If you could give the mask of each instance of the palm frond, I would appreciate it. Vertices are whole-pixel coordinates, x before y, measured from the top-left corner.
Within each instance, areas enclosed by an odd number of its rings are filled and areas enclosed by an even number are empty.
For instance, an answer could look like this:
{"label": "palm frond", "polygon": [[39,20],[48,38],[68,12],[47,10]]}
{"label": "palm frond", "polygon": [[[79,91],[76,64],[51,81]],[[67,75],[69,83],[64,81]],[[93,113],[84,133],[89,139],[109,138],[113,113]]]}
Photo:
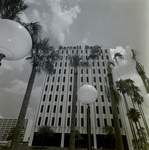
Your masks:
{"label": "palm frond", "polygon": [[120,60],[124,60],[124,56],[119,52],[118,52],[114,54],[114,58],[113,58],[116,62],[118,65],[118,58]]}
{"label": "palm frond", "polygon": [[19,21],[21,21],[20,17],[20,13],[21,14],[29,7],[25,2],[25,0],[1,0],[0,5],[0,18],[3,19],[9,19],[17,21],[21,22]]}
{"label": "palm frond", "polygon": [[137,59],[138,53],[139,55],[138,51],[131,49],[132,53],[132,58],[131,56],[132,60],[133,60],[137,62],[138,60]]}
{"label": "palm frond", "polygon": [[27,30],[30,34],[32,38],[33,42],[39,39],[42,33],[42,27],[39,22],[33,22],[29,23],[21,22],[21,23]]}

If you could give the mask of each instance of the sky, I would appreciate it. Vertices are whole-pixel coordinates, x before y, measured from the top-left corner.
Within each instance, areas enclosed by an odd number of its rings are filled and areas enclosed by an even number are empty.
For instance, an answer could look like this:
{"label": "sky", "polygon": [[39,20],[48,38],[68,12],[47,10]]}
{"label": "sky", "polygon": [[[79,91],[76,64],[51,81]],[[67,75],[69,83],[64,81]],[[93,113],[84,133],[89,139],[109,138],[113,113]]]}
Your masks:
{"label": "sky", "polygon": [[[121,77],[125,79],[130,78],[134,80],[136,85],[140,87],[142,91],[141,95],[145,96],[146,94],[143,84],[140,78],[137,74],[135,68],[135,63],[131,59],[131,48],[139,52],[138,58],[139,62],[143,65],[147,76],[149,77],[149,58],[149,46],[148,42],[149,36],[149,1],[145,0],[98,0],[26,0],[29,6],[29,8],[20,16],[24,22],[35,22],[39,21],[43,28],[43,37],[50,37],[51,45],[57,48],[61,45],[64,46],[76,46],[78,45],[84,47],[84,45],[101,45],[103,49],[110,49],[112,56],[114,52],[120,52],[125,56],[125,60],[119,63],[119,65],[115,67],[117,78]],[[20,110],[24,95],[31,70],[31,65],[24,59],[17,61],[10,61],[2,60],[2,65],[0,68],[0,117],[3,118],[17,118]],[[27,118],[33,119],[35,114],[40,95],[43,82],[45,74],[41,72],[41,75],[37,75],[35,81],[27,113]]]}

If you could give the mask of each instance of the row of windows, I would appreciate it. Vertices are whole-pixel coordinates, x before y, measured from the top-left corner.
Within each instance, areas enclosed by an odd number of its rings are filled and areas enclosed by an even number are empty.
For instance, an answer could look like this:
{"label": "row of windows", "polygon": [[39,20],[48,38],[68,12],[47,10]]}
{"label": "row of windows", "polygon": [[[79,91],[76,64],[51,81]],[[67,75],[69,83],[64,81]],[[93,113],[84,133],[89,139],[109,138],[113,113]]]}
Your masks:
{"label": "row of windows", "polygon": [[[100,98],[99,101],[102,100],[100,101],[104,102],[104,97],[105,96],[101,95],[101,100]],[[64,95],[61,95],[60,97],[60,101],[63,101]],[[52,99],[52,94],[50,94],[49,97],[49,101],[51,101]],[[68,101],[71,101],[72,96],[70,95],[69,94]],[[58,95],[55,95],[55,99],[54,100],[57,101],[58,99]],[[44,94],[43,99],[44,102],[46,98],[46,94]],[[70,84],[69,90],[71,91],[72,90],[72,86]],[[101,89],[102,92],[102,86],[100,87]],[[65,90],[63,89],[65,87],[61,88],[64,90],[61,91]],[[96,103],[98,100],[97,98]],[[95,87],[96,89],[96,86]],[[110,102],[110,101],[109,100],[109,102]]]}
{"label": "row of windows", "polygon": [[[105,106],[102,106],[102,110],[103,114],[106,114],[106,111]],[[100,107],[96,106],[96,113],[99,114],[100,113],[99,108]],[[41,105],[40,113],[41,112],[42,114],[44,107],[44,105]],[[50,108],[50,104],[49,106],[48,104],[46,112],[49,113]],[[59,109],[59,113],[62,113],[62,110],[63,106],[61,105]],[[53,113],[57,112],[56,111],[56,105],[54,105],[53,109]],[[109,111],[111,115],[112,113],[112,108],[113,107],[109,106]],[[85,107],[81,106],[81,113],[84,113],[84,108]],[[68,113],[70,113],[71,107],[72,106],[68,106]],[[117,111],[119,115],[119,110],[117,106]],[[77,111],[77,105],[76,107],[76,113]]]}
{"label": "row of windows", "polygon": [[[100,120],[101,119],[97,118],[97,127],[101,127]],[[52,117],[51,126],[54,126],[55,119],[56,118]],[[84,118],[81,118],[81,126],[84,127]],[[107,119],[104,118],[103,122],[104,120],[104,126],[105,126],[109,125],[107,123]],[[58,126],[61,126],[61,117],[59,117],[58,122]],[[70,118],[67,118],[67,126],[70,126]],[[44,125],[47,125],[48,121],[48,116],[47,118],[46,116]],[[39,126],[41,123],[41,117],[39,117],[38,124]],[[122,124],[120,118],[119,120],[119,124],[122,129]],[[111,119],[111,123],[114,128],[114,123],[113,119]],[[77,126],[77,117],[75,121],[75,126]]]}

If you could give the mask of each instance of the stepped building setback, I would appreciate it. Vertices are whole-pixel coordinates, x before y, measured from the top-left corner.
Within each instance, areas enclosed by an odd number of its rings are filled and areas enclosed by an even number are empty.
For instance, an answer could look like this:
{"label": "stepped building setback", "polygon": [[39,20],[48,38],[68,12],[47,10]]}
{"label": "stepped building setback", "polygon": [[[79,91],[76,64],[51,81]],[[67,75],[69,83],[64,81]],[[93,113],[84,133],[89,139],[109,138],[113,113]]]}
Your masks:
{"label": "stepped building setback", "polygon": [[[53,75],[45,75],[41,94],[34,121],[30,139],[29,145],[36,146],[40,144],[40,139],[37,133],[39,127],[45,125],[50,126],[55,132],[55,136],[48,141],[43,144],[50,146],[65,147],[69,147],[69,140],[71,124],[71,115],[72,105],[74,70],[70,65],[69,67],[69,62],[66,58],[68,54],[72,55],[77,53],[85,59],[89,55],[91,50],[95,47],[86,45],[83,49],[81,46],[72,47],[74,46],[65,47],[59,46],[58,52],[62,55],[62,59],[58,61],[55,65],[55,71]],[[107,64],[108,60],[111,60],[110,50],[101,50],[101,55],[98,59],[92,60],[88,60],[91,66],[87,68],[78,68],[78,85],[77,89],[79,89],[82,85],[87,84],[91,84],[97,89],[98,93],[98,98],[94,103],[90,105],[91,127],[92,146],[95,148],[100,148],[103,146],[104,138],[103,127],[107,125],[113,126],[113,117],[112,113],[111,102],[107,99],[105,86],[108,85],[107,70]],[[84,139],[78,142],[77,140],[75,145],[83,148],[87,146],[87,132],[86,105],[77,100],[76,103],[76,130],[77,128]],[[132,137],[129,125],[127,120],[126,113],[123,102],[121,102],[117,109],[119,117],[119,123],[125,149],[131,149],[132,145],[131,141]],[[108,145],[108,141],[105,143]],[[100,46],[97,47],[100,48]],[[110,141],[109,144],[110,147]]]}

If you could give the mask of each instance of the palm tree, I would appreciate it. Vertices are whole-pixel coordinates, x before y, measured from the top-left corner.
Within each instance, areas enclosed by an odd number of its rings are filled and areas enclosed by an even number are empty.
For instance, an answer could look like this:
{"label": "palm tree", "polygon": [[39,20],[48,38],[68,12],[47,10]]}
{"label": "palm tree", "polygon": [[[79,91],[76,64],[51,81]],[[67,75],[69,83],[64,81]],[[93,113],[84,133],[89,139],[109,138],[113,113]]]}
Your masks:
{"label": "palm tree", "polygon": [[54,132],[51,128],[50,126],[40,126],[38,130],[37,135],[39,135],[41,138],[41,145],[43,149],[44,145],[44,141],[46,141],[49,137],[53,137],[54,136]]}
{"label": "palm tree", "polygon": [[[115,132],[113,127],[112,126],[108,126],[108,125],[104,127],[103,128],[103,133],[107,134],[106,135],[105,139],[106,138],[110,140],[111,148],[112,150],[113,148],[113,143]],[[105,148],[105,147],[104,146],[104,148]]]}
{"label": "palm tree", "polygon": [[11,146],[11,150],[16,150],[18,145],[19,140],[21,131],[23,126],[24,121],[26,113],[30,98],[34,81],[35,79],[36,74],[40,74],[42,70],[43,71],[49,74],[52,74],[54,70],[54,62],[58,60],[59,58],[59,54],[55,51],[53,47],[50,46],[49,39],[47,38],[43,39],[40,39],[35,42],[34,43],[32,49],[30,53],[30,57],[29,57],[26,59],[30,61],[32,68],[32,69],[28,83],[25,95],[24,96],[23,102],[21,108],[17,123],[15,133],[13,137]]}
{"label": "palm tree", "polygon": [[78,68],[81,67],[89,67],[89,65],[88,61],[85,60],[77,54],[73,55],[68,55],[69,65],[74,68],[74,73],[73,88],[73,96],[72,105],[71,120],[71,129],[70,133],[69,146],[69,150],[74,150],[75,148],[75,124],[76,108],[76,104],[77,94],[76,96],[77,92],[77,86],[78,72]]}
{"label": "palm tree", "polygon": [[[137,131],[139,131],[139,127],[137,123],[139,122],[140,116],[140,115],[139,111],[134,108],[130,108],[127,113],[128,118],[134,122],[136,127]],[[140,136],[139,137],[140,139]],[[142,143],[141,144],[142,146]]]}
{"label": "palm tree", "polygon": [[144,69],[143,65],[137,60],[137,56],[138,52],[132,49],[131,49],[133,56],[132,54],[132,58],[136,63],[136,70],[139,75],[141,78],[143,82],[147,93],[149,93],[149,78],[147,77],[145,72]]}
{"label": "palm tree", "polygon": [[78,143],[78,149],[79,147],[79,141],[83,140],[84,139],[81,135],[79,131],[80,130],[75,130],[75,139]]}
{"label": "palm tree", "polygon": [[20,16],[20,14],[24,13],[25,10],[29,7],[26,3],[25,0],[10,0],[12,1],[8,0],[1,0],[0,5],[0,18],[3,19],[8,19],[13,20],[19,22],[21,21]]}
{"label": "palm tree", "polygon": [[[119,92],[122,93],[125,105],[127,113],[129,110],[129,106],[127,102],[125,94],[128,94],[126,95],[130,96],[132,92],[131,93],[131,88],[130,87],[127,83],[126,80],[121,79],[117,81],[116,82],[116,86]],[[134,142],[138,139],[137,138],[134,127],[132,120],[131,120],[128,118],[131,130],[133,136]],[[136,141],[136,146],[139,147],[137,142]]]}
{"label": "palm tree", "polygon": [[[115,137],[116,145],[117,149],[121,150],[125,149],[123,148],[123,144],[120,128],[118,115],[117,108],[118,103],[121,99],[121,96],[120,95],[116,89],[115,85],[114,87],[113,79],[113,75],[112,70],[113,66],[115,66],[114,59],[117,64],[118,64],[118,60],[123,60],[124,58],[122,54],[120,53],[115,53],[114,56],[113,61],[108,61],[107,64],[107,69],[108,75],[107,73],[109,83],[108,96],[108,97],[111,101],[112,106],[113,118],[114,125],[115,131]],[[95,59],[99,57],[97,56],[101,56],[101,46],[96,45],[94,48],[95,49],[92,49],[90,57]]]}

